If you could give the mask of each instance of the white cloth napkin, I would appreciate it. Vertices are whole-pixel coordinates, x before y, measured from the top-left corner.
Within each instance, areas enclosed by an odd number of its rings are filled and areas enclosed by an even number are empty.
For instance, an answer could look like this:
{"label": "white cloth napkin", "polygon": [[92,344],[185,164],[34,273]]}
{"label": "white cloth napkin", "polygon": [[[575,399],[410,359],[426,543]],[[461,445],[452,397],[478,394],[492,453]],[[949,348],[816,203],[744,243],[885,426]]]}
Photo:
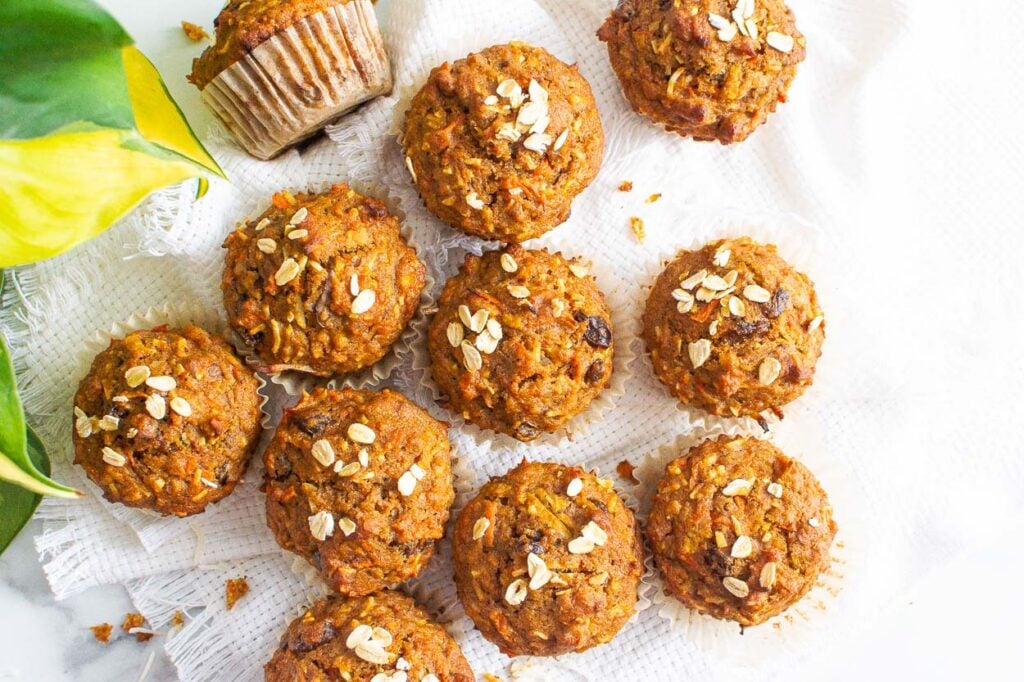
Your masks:
{"label": "white cloth napkin", "polygon": [[[1020,510],[1024,469],[1014,451],[1013,409],[1024,384],[1013,320],[1024,314],[1014,283],[1019,274],[1008,256],[1022,245],[1010,222],[1021,210],[1020,188],[1002,168],[1020,168],[1020,143],[995,132],[1023,103],[1018,88],[989,93],[980,66],[1012,52],[1013,31],[995,31],[978,16],[1024,15],[1016,5],[910,12],[907,1],[790,0],[809,49],[786,102],[749,141],[728,148],[673,138],[632,113],[622,99],[602,44],[593,36],[611,6],[602,0],[406,0],[394,3],[384,30],[398,85],[394,96],[369,103],[331,128],[329,139],[269,163],[254,162],[222,139],[211,144],[235,185],[215,182],[208,197],[191,203],[189,186],[160,192],[109,233],[64,256],[17,272],[0,318],[13,346],[27,410],[53,455],[56,478],[78,483],[80,474],[68,463],[71,397],[84,368],[75,364],[76,351],[88,336],[149,307],[187,299],[218,307],[223,235],[279,188],[317,188],[344,179],[382,182],[399,202],[439,285],[478,244],[442,225],[426,213],[409,183],[393,133],[395,112],[435,65],[501,41],[524,39],[578,64],[594,88],[608,140],[602,174],[574,204],[572,218],[557,230],[557,238],[614,269],[637,316],[643,303],[642,281],[660,255],[732,229],[737,215],[765,228],[816,282],[826,313],[828,334],[816,382],[776,429],[775,442],[815,470],[831,496],[843,537],[840,589],[803,605],[789,623],[700,637],[684,635],[651,607],[627,625],[613,643],[580,655],[515,665],[472,630],[455,603],[446,541],[413,592],[450,622],[476,672],[513,673],[523,679],[729,679],[741,673],[772,679],[848,640],[928,571]],[[152,626],[165,629],[175,610],[187,607],[190,621],[164,645],[183,680],[258,680],[284,626],[321,587],[297,574],[263,526],[262,495],[248,484],[219,506],[216,514],[161,525],[159,535],[114,518],[107,503],[94,497],[72,503],[48,500],[39,508],[46,528],[36,542],[54,593],[60,598],[102,583],[123,582]],[[622,458],[638,463],[688,427],[640,357],[616,408],[584,436],[559,447],[481,448],[469,433],[453,430],[453,443],[481,479],[504,471],[522,457],[585,463],[609,476]],[[402,366],[388,381],[424,405],[430,397],[411,368]],[[253,589],[230,613],[223,606],[224,579],[245,574]],[[648,238],[640,245],[630,232],[628,217],[644,219]],[[999,70],[1008,85],[1022,72],[1019,60]],[[954,201],[953,186],[977,197],[971,205]],[[634,182],[631,194],[615,190],[622,179]],[[953,50],[951,37],[979,51]],[[643,203],[658,191],[662,201]]]}

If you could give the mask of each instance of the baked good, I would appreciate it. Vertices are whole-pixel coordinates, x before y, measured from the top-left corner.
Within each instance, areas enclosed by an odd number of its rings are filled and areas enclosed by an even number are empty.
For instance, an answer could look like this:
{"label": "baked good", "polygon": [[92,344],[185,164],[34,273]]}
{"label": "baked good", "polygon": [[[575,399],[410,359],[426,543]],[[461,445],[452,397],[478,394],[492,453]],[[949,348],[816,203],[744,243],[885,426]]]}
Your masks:
{"label": "baked good", "polygon": [[483,256],[467,255],[461,271],[446,283],[427,334],[432,375],[451,410],[476,425],[528,441],[558,429],[588,406],[607,384],[611,376],[614,347],[611,313],[585,264],[542,249],[529,250],[515,245],[501,251],[486,252]]}
{"label": "baked good", "polygon": [[346,680],[365,682],[473,682],[474,676],[456,641],[412,599],[398,592],[386,590],[369,596],[349,598],[331,596],[316,602],[302,615],[293,620],[281,637],[280,645],[264,668],[266,682]]}
{"label": "baked good", "polygon": [[236,357],[227,342],[196,326],[186,325],[180,330],[163,327],[128,334],[124,339],[112,339],[108,348],[96,356],[87,375],[80,383],[74,399],[74,460],[110,501],[176,516],[193,515],[230,494],[243,474],[261,433],[259,383],[254,373]]}
{"label": "baked good", "polygon": [[643,315],[643,337],[657,376],[681,402],[721,416],[758,416],[763,410],[776,410],[798,397],[811,385],[825,335],[822,313],[811,281],[804,274],[797,272],[778,255],[775,245],[763,245],[746,238],[714,241],[695,251],[681,251],[665,268],[651,290]]}
{"label": "baked good", "polygon": [[458,515],[452,540],[455,577],[461,604],[482,634],[508,655],[554,655],[583,650],[611,641],[633,614],[643,565],[642,548],[634,515],[615,492],[609,479],[600,479],[579,467],[548,463],[524,462],[504,475],[490,480]]}
{"label": "baked good", "polygon": [[590,86],[575,66],[566,65],[541,48],[517,42],[491,47],[460,60],[437,67],[413,99],[405,117],[403,139],[407,166],[428,209],[449,225],[485,239],[518,243],[540,235],[568,219],[572,200],[594,179],[600,166],[603,150],[603,132]]}
{"label": "baked good", "polygon": [[717,618],[733,620],[744,626],[756,625],[784,611],[806,594],[830,564],[829,550],[837,530],[828,498],[811,471],[764,440],[724,437],[703,442],[668,464],[654,497],[647,523],[647,536],[667,591],[687,606]]}
{"label": "baked good", "polygon": [[392,90],[390,65],[370,0],[230,0],[215,19],[216,41],[194,60],[190,81],[200,89],[202,98],[252,156],[262,159],[271,158],[287,147],[317,132],[326,124],[362,102]]}
{"label": "baked good", "polygon": [[399,232],[399,223],[380,200],[361,195],[342,182],[323,194],[275,193],[271,206],[256,219],[240,225],[224,242],[227,253],[221,286],[230,326],[257,352],[263,371],[297,370],[322,375],[351,372],[373,365],[387,353],[417,309],[424,284],[425,267]]}
{"label": "baked good", "polygon": [[307,559],[334,590],[345,595],[365,595],[418,575],[433,554],[435,541],[442,538],[454,495],[447,427],[400,394],[387,388],[379,391],[318,388],[302,397],[294,408],[287,410],[264,456],[267,523],[281,546]]}
{"label": "baked good", "polygon": [[598,38],[607,43],[611,64],[633,109],[679,135],[726,144],[745,140],[784,100],[799,63],[804,59],[806,40],[796,27],[793,13],[782,0],[621,0],[598,32]]}

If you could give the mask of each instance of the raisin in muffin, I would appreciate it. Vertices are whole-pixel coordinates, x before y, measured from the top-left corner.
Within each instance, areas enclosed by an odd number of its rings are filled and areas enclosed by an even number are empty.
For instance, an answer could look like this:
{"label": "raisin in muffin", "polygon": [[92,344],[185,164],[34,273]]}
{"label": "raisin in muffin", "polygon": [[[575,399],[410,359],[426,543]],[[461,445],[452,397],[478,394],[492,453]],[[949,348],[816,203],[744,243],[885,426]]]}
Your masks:
{"label": "raisin in muffin", "polygon": [[293,620],[281,638],[280,645],[264,668],[266,682],[293,682],[297,680],[325,680],[437,682],[474,682],[474,675],[454,638],[409,597],[397,592],[386,590],[372,595],[350,598],[331,596],[314,603],[304,614]]}
{"label": "raisin in muffin", "polygon": [[635,517],[606,479],[600,479],[580,468],[550,463],[532,463],[524,461],[513,470],[488,482],[458,515],[452,540],[455,577],[461,603],[482,634],[508,655],[554,655],[583,650],[611,641],[633,614],[642,567],[642,549]]}
{"label": "raisin in muffin", "polygon": [[811,471],[764,440],[722,437],[704,442],[668,464],[656,492],[647,524],[647,534],[657,565],[664,578],[667,591],[689,607],[721,619],[733,620],[744,626],[757,625],[789,608],[809,591],[821,573],[828,569],[836,528],[828,498]]}
{"label": "raisin in muffin", "polygon": [[530,250],[513,245],[504,250],[487,252],[483,256],[467,255],[461,271],[446,283],[428,333],[432,375],[450,409],[477,426],[507,434],[522,441],[532,440],[546,432],[554,432],[587,407],[610,381],[614,349],[611,313],[595,281],[582,263],[542,249]]}
{"label": "raisin in muffin", "polygon": [[540,235],[567,220],[573,199],[594,179],[600,166],[603,150],[603,132],[590,86],[575,66],[566,65],[541,48],[517,42],[497,45],[434,69],[406,113],[403,138],[407,166],[428,209],[449,225],[485,239],[517,243]]}
{"label": "raisin in muffin", "polygon": [[672,132],[698,140],[717,140],[723,144],[744,141],[786,98],[786,93],[805,54],[805,38],[796,28],[793,14],[783,0],[621,0],[597,34],[607,45],[611,62],[631,106]]}
{"label": "raisin in muffin", "polygon": [[774,245],[762,245],[746,237],[712,242],[695,251],[681,251],[664,269],[651,291],[643,315],[643,336],[657,376],[681,402],[721,416],[757,416],[766,409],[776,411],[802,394],[811,385],[825,335],[822,313],[811,280],[788,265],[778,254]]}
{"label": "raisin in muffin", "polygon": [[230,326],[258,354],[261,369],[270,372],[295,370],[324,376],[352,372],[371,366],[385,356],[416,311],[425,281],[425,267],[399,232],[399,222],[380,200],[359,194],[343,183],[321,194],[275,193],[271,207],[256,219],[241,225],[223,243],[227,251],[221,286]]}
{"label": "raisin in muffin", "polygon": [[74,397],[75,428],[72,436],[76,462],[101,489],[106,499],[129,506],[153,510],[165,515],[184,516],[196,514],[231,493],[244,472],[261,433],[259,383],[253,371],[243,364],[224,340],[188,324],[178,331],[164,327],[130,333],[123,339],[113,339],[108,348],[97,355]]}
{"label": "raisin in muffin", "polygon": [[433,554],[435,542],[442,537],[454,495],[447,428],[400,394],[387,388],[380,391],[316,388],[285,414],[264,456],[267,521],[280,546],[307,559],[334,590],[345,595],[364,595],[417,576]]}

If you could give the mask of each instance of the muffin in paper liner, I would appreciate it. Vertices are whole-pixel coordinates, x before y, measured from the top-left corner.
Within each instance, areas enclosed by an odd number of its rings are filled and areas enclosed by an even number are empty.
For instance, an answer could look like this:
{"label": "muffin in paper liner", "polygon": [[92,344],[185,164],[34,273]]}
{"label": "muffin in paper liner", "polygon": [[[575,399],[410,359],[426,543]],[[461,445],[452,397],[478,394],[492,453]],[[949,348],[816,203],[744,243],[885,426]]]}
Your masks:
{"label": "muffin in paper liner", "polygon": [[[710,241],[747,236],[760,243],[776,245],[781,258],[794,268],[810,277],[820,301],[823,289],[814,275],[823,268],[826,261],[821,255],[823,236],[819,230],[794,214],[683,206],[677,209],[675,222],[680,232],[687,235],[671,248],[663,250],[649,260],[646,270],[638,276],[641,291],[635,312],[636,335],[645,367],[667,400],[673,401],[681,414],[678,430],[721,429],[721,433],[733,434],[737,428],[745,432],[771,432],[783,420],[770,410],[762,412],[757,419],[748,416],[732,417],[714,415],[698,407],[681,403],[654,374],[649,352],[643,339],[641,318],[652,288],[665,267],[681,250],[698,250]],[[779,408],[783,413],[791,411],[809,399],[813,400],[815,389],[813,385],[798,399]],[[827,300],[822,306],[827,326],[829,310]],[[826,345],[821,357],[828,357]]]}
{"label": "muffin in paper liner", "polygon": [[[608,384],[588,406],[555,432],[543,434],[525,444],[529,447],[547,445],[556,447],[586,435],[591,425],[597,422],[615,406],[616,402],[625,392],[625,385],[632,373],[631,367],[636,357],[634,342],[639,333],[639,318],[631,309],[628,294],[631,287],[606,265],[592,261],[557,236],[549,233],[540,239],[527,242],[522,247],[529,249],[543,248],[554,253],[560,253],[567,258],[578,257],[589,266],[590,274],[594,276],[610,310],[613,324],[615,348],[612,373]],[[492,450],[517,448],[525,443],[507,435],[479,427],[444,407],[445,413],[462,433],[470,434],[477,446]],[[425,342],[426,330],[429,320],[425,320],[413,351],[413,369],[419,376],[420,385],[428,391],[435,401],[441,401],[443,397],[431,373],[431,358]]]}
{"label": "muffin in paper liner", "polygon": [[303,18],[265,40],[238,61],[225,68],[201,90],[201,98],[225,124],[240,143],[252,156],[266,160],[317,132],[327,124],[363,102],[390,91],[393,83],[390,65],[371,0],[350,0]]}
{"label": "muffin in paper liner", "polygon": [[[641,522],[641,501],[634,492],[637,486],[628,487],[615,475],[604,476],[598,467],[589,467],[581,463],[582,467],[597,477],[611,480],[615,491],[635,516],[641,536],[643,569],[637,588],[637,598],[633,614],[611,641],[580,653],[574,652],[553,656],[531,656],[525,655],[509,658],[503,655],[502,659],[509,663],[508,671],[511,679],[536,680],[589,680],[571,666],[574,659],[600,648],[615,646],[616,642],[630,625],[635,623],[641,613],[653,605],[650,595],[650,584],[655,574],[653,564],[648,561],[648,552]],[[438,605],[446,620],[451,620],[447,627],[464,651],[477,641],[483,641],[488,648],[494,646],[479,634],[473,621],[464,611],[453,580],[451,535],[450,528],[443,542],[443,586],[430,592],[432,599],[443,598],[429,603]],[[486,481],[480,481],[469,489],[457,490],[456,501],[451,510],[449,526],[453,525],[457,516]],[[409,584],[418,583],[420,577]],[[539,459],[535,461],[556,461]]]}
{"label": "muffin in paper liner", "polygon": [[[194,301],[190,303],[167,304],[134,314],[125,320],[114,324],[106,331],[96,331],[83,345],[76,358],[80,370],[74,378],[76,385],[88,372],[95,357],[109,346],[111,339],[124,337],[131,332],[150,329],[164,324],[176,328],[188,322],[215,334],[223,335],[227,326],[219,311]],[[187,518],[164,516],[152,510],[131,507],[106,501],[100,488],[85,476],[79,467],[74,467],[86,489],[104,502],[103,506],[113,517],[133,530],[146,551],[152,552],[168,541],[189,530],[189,520],[203,519],[208,522],[217,512],[219,503],[209,504],[201,514]],[[257,373],[258,391],[260,397],[261,427],[265,430],[270,426],[272,414],[268,404],[271,396],[264,378]],[[235,491],[221,502],[225,502],[240,495],[249,494],[243,489],[249,487],[241,480]],[[258,457],[259,445],[251,457]]]}
{"label": "muffin in paper liner", "polygon": [[[645,557],[646,570],[643,576],[641,588],[657,614],[668,622],[671,629],[710,654],[726,656],[740,665],[756,665],[758,660],[777,656],[780,650],[802,651],[802,639],[828,624],[823,621],[828,612],[842,608],[840,596],[846,586],[852,558],[848,542],[860,543],[855,510],[846,506],[855,496],[851,488],[854,477],[822,452],[809,464],[801,457],[794,457],[808,466],[822,484],[837,513],[839,527],[831,547],[829,568],[819,576],[809,592],[782,613],[758,625],[745,628],[732,621],[720,620],[689,608],[666,591],[662,577],[650,552]],[[634,473],[641,482],[637,488],[641,506],[641,517],[645,527],[652,499],[668,463],[705,440],[724,435],[769,439],[759,426],[748,430],[743,423],[720,421],[708,425],[700,424],[644,457]],[[782,449],[790,456],[803,452],[802,442],[818,440],[805,438],[793,449],[788,442]]]}
{"label": "muffin in paper liner", "polygon": [[[458,512],[477,489],[477,476],[466,457],[452,454],[451,461],[455,499],[449,513],[444,536],[435,543],[434,554],[420,575],[390,587],[402,591],[413,597],[442,623],[455,622],[461,611],[454,583],[451,579],[451,554],[450,529]],[[283,553],[292,559],[291,570],[310,587],[309,603],[331,592],[314,566],[302,557],[282,549]],[[301,609],[305,608],[309,604],[302,604]]]}
{"label": "muffin in paper liner", "polygon": [[[389,378],[394,370],[402,364],[426,329],[427,313],[434,308],[435,302],[433,290],[436,283],[428,263],[424,273],[424,284],[416,312],[384,357],[372,365],[356,372],[329,378],[297,371],[285,371],[266,374],[271,384],[279,386],[291,397],[299,396],[319,385],[325,385],[331,388],[349,387],[359,389],[376,387]],[[426,264],[423,255],[425,247],[417,240],[416,233],[407,222],[399,201],[386,187],[377,183],[366,183],[355,180],[347,180],[349,186],[358,193],[375,198],[385,203],[389,212],[398,219],[402,238],[416,250],[418,258]],[[230,338],[248,364],[259,370],[262,364],[254,350],[244,344],[237,334],[230,332]],[[216,273],[215,290],[219,291],[223,265]],[[251,215],[239,222],[244,222],[258,216],[266,206],[261,206]]]}

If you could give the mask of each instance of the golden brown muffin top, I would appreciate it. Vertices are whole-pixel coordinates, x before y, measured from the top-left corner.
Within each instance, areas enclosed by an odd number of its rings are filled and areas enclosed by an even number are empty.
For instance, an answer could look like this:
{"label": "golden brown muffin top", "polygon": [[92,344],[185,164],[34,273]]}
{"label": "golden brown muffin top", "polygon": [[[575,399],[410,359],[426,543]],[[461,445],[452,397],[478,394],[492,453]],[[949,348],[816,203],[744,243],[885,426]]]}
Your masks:
{"label": "golden brown muffin top", "polygon": [[668,591],[690,607],[718,618],[734,620],[742,625],[756,625],[788,608],[805,594],[830,564],[829,551],[837,529],[827,496],[811,472],[765,440],[723,437],[703,442],[667,465],[653,501],[646,530],[658,565],[665,577]]}
{"label": "golden brown muffin top", "polygon": [[327,680],[326,670],[331,678],[367,682],[382,674],[391,675],[403,671],[410,682],[473,682],[474,676],[456,641],[412,599],[398,592],[385,590],[372,595],[358,598],[329,597],[316,602],[301,616],[292,621],[282,636],[279,648],[265,667],[265,681],[270,682],[292,682],[296,680]]}
{"label": "golden brown muffin top", "polygon": [[665,125],[668,130],[700,140],[719,140],[722,144],[743,141],[784,100],[798,63],[805,58],[805,38],[797,29],[793,15],[783,0],[621,0],[597,34],[608,46],[611,62],[634,109]]}
{"label": "golden brown muffin top", "polygon": [[453,539],[454,565],[460,598],[466,611],[484,635],[508,655],[553,655],[582,650],[610,641],[633,614],[642,567],[642,554],[635,517],[606,479],[601,479],[577,466],[523,461],[513,470],[488,482],[458,516]]}
{"label": "golden brown muffin top", "polygon": [[428,341],[432,362],[432,375],[454,411],[480,427],[505,433],[525,442],[547,432],[555,431],[588,406],[610,381],[615,350],[610,310],[587,267],[577,259],[567,260],[560,254],[511,246],[504,250],[487,252],[481,257],[467,255],[462,270],[447,282],[430,325]]}
{"label": "golden brown muffin top", "polygon": [[643,316],[643,336],[657,376],[681,402],[723,416],[757,416],[766,409],[776,409],[800,396],[811,384],[825,334],[822,314],[811,280],[788,265],[777,253],[775,245],[762,245],[746,237],[714,241],[695,251],[681,251],[664,269],[651,290]]}
{"label": "golden brown muffin top", "polygon": [[417,575],[432,555],[434,542],[442,537],[454,495],[447,428],[401,394],[386,388],[380,391],[319,388],[303,396],[298,404],[285,412],[280,425],[264,455],[267,519],[280,545],[310,560],[333,589],[345,595],[367,594]]}
{"label": "golden brown muffin top", "polygon": [[481,237],[516,243],[538,236],[567,219],[572,201],[597,175],[603,152],[603,131],[590,87],[576,67],[563,63],[542,48],[515,42],[491,47],[460,60],[437,67],[413,99],[405,119],[403,140],[408,166],[427,208],[449,225]]}
{"label": "golden brown muffin top", "polygon": [[323,375],[355,371],[373,364],[385,355],[416,311],[425,280],[425,268],[400,233],[399,222],[380,200],[357,193],[343,182],[320,194],[275,193],[271,206],[257,218],[241,225],[225,239],[226,259],[221,286],[230,325],[258,354],[264,370],[273,372],[292,369]]}
{"label": "golden brown muffin top", "polygon": [[133,332],[122,339],[113,339],[109,347],[97,355],[74,398],[75,426],[74,434],[75,460],[111,501],[177,516],[193,515],[231,492],[243,473],[260,434],[258,381],[253,371],[241,363],[225,340],[188,324],[180,330],[157,329]]}

